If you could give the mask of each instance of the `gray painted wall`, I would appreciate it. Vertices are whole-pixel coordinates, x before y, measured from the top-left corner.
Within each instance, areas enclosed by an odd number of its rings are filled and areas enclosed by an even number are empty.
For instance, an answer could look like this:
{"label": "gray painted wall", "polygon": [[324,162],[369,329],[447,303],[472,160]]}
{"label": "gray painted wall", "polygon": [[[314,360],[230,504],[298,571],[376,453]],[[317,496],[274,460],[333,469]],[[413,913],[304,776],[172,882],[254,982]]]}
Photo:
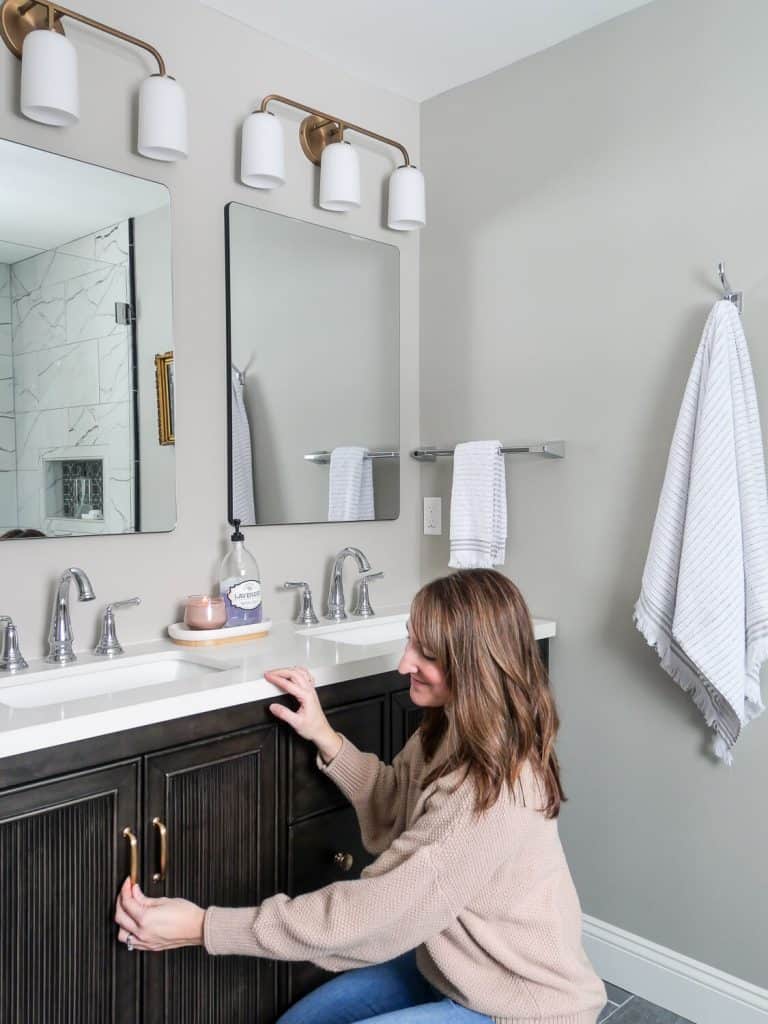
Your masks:
{"label": "gray painted wall", "polygon": [[[43,653],[53,580],[67,565],[82,565],[91,575],[98,601],[72,608],[78,648],[95,644],[99,614],[106,601],[141,594],[144,603],[122,616],[121,637],[124,643],[160,636],[166,624],[177,619],[183,597],[213,585],[226,538],[226,400],[224,258],[224,205],[235,200],[348,230],[401,247],[401,444],[404,449],[417,443],[418,238],[389,231],[382,226],[384,183],[398,156],[376,143],[360,143],[364,205],[352,214],[335,215],[316,208],[316,170],[301,154],[297,134],[299,117],[286,109],[288,185],[269,195],[238,184],[240,123],[265,93],[279,92],[401,140],[418,157],[418,105],[360,82],[321,61],[265,37],[201,5],[177,0],[158,5],[149,1],[81,0],[77,10],[153,42],[186,90],[190,114],[190,158],[173,166],[135,156],[136,93],[142,79],[157,68],[143,52],[75,24],[66,29],[79,54],[82,121],[71,129],[56,129],[33,123],[18,115],[19,63],[4,46],[0,47],[0,136],[165,183],[171,191],[177,400],[177,531],[167,534],[5,543],[0,552],[0,607],[16,619],[27,658]],[[407,600],[419,584],[418,466],[403,459],[401,518],[396,522],[264,528],[247,531],[246,543],[258,559],[264,576],[266,613],[281,620],[294,613],[296,595],[275,590],[286,578],[309,579],[320,597],[326,584],[330,558],[347,543],[362,546],[374,566],[387,572],[377,591],[379,604]]]}
{"label": "gray painted wall", "polygon": [[[429,101],[422,108],[422,161],[430,186],[430,225],[422,239],[421,443],[479,438],[567,440],[569,457],[562,464],[518,455],[506,458],[511,532],[505,571],[519,582],[535,613],[558,619],[558,640],[552,644],[552,673],[563,721],[559,747],[568,795],[560,826],[585,912],[762,986],[768,985],[766,952],[768,823],[768,714],[752,723],[740,739],[730,771],[708,756],[708,734],[691,702],[660,669],[656,657],[633,627],[632,616],[670,441],[685,382],[709,306],[717,296],[715,263],[723,257],[732,280],[746,291],[744,324],[751,347],[764,422],[768,422],[768,251],[766,247],[766,61],[768,6],[759,0],[661,0],[538,55]],[[448,538],[424,538],[422,570],[426,578],[446,571]],[[423,494],[450,494],[450,466],[423,469]]]}

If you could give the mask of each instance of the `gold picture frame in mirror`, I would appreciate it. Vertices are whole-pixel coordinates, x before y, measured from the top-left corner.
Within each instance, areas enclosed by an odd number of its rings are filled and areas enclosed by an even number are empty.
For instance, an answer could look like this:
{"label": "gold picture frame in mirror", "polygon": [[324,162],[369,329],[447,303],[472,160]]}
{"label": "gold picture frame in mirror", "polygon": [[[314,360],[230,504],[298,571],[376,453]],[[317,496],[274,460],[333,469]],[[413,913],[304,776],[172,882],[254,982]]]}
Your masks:
{"label": "gold picture frame in mirror", "polygon": [[174,353],[170,351],[155,356],[156,387],[158,414],[158,439],[161,446],[175,444],[175,432],[173,395]]}

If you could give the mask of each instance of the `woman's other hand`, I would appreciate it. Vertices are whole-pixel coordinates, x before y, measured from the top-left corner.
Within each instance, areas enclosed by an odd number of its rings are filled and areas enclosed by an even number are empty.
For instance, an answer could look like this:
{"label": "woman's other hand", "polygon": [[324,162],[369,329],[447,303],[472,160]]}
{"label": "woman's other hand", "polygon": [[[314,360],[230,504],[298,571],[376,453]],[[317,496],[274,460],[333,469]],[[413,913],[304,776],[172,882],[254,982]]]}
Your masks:
{"label": "woman's other hand", "polygon": [[315,681],[307,668],[297,667],[273,670],[265,673],[265,679],[296,699],[299,705],[298,709],[292,710],[281,704],[269,704],[269,710],[274,716],[290,725],[299,736],[312,742],[316,745],[322,758],[326,763],[333,759],[341,747],[341,737],[331,727],[320,704],[315,688]]}
{"label": "woman's other hand", "polygon": [[126,878],[118,896],[114,921],[119,925],[118,940],[126,943],[130,935],[129,949],[145,951],[161,951],[186,946],[203,944],[203,932],[204,910],[195,904],[183,899],[151,898],[145,896],[138,885],[131,885],[130,878]]}

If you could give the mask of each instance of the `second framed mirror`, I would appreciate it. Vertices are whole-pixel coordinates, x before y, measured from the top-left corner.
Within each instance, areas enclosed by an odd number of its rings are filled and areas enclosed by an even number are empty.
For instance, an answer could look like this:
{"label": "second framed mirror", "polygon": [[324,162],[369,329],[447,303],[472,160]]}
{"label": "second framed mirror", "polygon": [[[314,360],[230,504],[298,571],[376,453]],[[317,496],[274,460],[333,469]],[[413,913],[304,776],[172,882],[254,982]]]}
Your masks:
{"label": "second framed mirror", "polygon": [[250,525],[393,519],[399,515],[399,256],[397,247],[232,202],[226,207],[229,410],[229,517]]}

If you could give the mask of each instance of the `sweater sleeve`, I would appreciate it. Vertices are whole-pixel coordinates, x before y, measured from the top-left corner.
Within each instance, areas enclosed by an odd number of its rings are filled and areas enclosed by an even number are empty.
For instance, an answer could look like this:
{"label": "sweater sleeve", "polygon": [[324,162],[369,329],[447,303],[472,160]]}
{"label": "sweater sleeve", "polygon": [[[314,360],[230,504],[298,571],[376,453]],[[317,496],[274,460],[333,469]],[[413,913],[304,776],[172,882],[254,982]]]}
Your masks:
{"label": "sweater sleeve", "polygon": [[319,769],[333,780],[351,803],[357,814],[363,845],[369,853],[378,854],[385,850],[403,829],[405,823],[406,801],[411,762],[418,738],[413,736],[388,766],[374,754],[362,752],[348,739],[342,735],[342,746],[334,758],[326,764],[318,754],[316,763]]}
{"label": "sweater sleeve", "polygon": [[535,812],[517,807],[511,816],[500,805],[504,797],[478,820],[473,813],[474,795],[469,781],[453,792],[443,789],[441,779],[419,818],[356,880],[338,882],[291,899],[286,894],[273,895],[256,908],[234,909],[211,907],[205,912],[204,943],[208,953],[247,955],[294,961],[310,960],[326,970],[339,971],[387,961],[415,947],[448,927],[481,889],[502,862],[516,856]]}

